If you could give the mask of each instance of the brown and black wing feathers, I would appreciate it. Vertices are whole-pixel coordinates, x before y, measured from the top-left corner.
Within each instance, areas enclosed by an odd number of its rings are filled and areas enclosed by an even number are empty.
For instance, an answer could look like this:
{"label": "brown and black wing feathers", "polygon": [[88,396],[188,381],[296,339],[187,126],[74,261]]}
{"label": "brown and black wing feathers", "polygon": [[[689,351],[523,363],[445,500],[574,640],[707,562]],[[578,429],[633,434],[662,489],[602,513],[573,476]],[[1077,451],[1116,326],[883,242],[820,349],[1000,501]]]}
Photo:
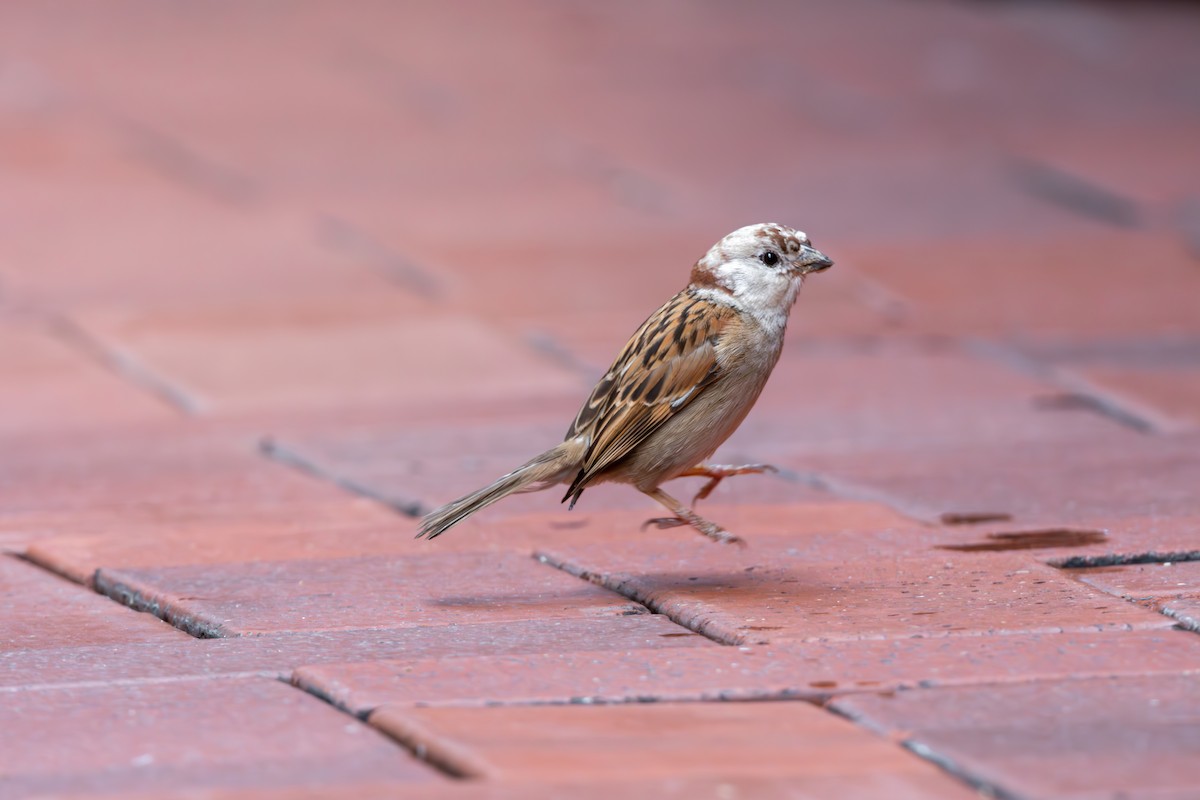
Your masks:
{"label": "brown and black wing feathers", "polygon": [[735,314],[732,308],[698,296],[691,290],[685,290],[673,298],[643,323],[596,387],[579,412],[566,437],[586,436],[590,443],[581,468],[564,498],[574,504],[590,480],[625,456],[667,420],[684,408],[721,376],[716,347],[717,340]]}

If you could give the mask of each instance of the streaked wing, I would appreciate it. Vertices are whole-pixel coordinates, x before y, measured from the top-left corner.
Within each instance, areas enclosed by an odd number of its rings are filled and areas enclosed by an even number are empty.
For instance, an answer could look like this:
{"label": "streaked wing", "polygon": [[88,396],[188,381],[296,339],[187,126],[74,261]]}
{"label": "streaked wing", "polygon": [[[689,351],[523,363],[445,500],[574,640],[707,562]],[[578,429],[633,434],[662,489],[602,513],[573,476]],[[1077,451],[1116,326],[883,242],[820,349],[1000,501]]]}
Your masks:
{"label": "streaked wing", "polygon": [[625,456],[663,423],[684,408],[721,376],[716,347],[717,339],[735,315],[732,308],[695,295],[692,290],[685,290],[673,298],[643,323],[594,390],[579,412],[566,437],[587,436],[590,442],[582,467],[566,495],[575,499],[593,477]]}

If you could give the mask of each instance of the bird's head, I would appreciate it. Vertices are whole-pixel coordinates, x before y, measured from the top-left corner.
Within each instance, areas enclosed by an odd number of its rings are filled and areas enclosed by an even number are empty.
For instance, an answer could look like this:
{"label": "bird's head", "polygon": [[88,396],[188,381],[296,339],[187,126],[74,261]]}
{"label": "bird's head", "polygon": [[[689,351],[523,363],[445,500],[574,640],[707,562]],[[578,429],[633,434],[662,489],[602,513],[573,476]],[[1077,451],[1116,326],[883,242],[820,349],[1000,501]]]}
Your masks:
{"label": "bird's head", "polygon": [[813,247],[804,232],[774,223],[764,223],[739,228],[726,236],[710,249],[694,266],[691,278],[692,285],[722,291],[743,302],[752,310],[775,311],[790,309],[805,275],[827,269],[833,264],[832,260]]}

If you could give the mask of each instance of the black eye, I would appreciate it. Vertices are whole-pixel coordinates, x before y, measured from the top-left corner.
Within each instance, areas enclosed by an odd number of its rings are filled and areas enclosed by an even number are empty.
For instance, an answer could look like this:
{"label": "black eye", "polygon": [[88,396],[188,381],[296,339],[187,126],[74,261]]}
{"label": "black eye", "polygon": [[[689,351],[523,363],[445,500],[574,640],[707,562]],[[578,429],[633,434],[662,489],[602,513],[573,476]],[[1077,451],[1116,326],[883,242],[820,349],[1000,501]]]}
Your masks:
{"label": "black eye", "polygon": [[768,250],[759,255],[759,259],[765,266],[775,266],[779,261],[779,256],[776,252]]}

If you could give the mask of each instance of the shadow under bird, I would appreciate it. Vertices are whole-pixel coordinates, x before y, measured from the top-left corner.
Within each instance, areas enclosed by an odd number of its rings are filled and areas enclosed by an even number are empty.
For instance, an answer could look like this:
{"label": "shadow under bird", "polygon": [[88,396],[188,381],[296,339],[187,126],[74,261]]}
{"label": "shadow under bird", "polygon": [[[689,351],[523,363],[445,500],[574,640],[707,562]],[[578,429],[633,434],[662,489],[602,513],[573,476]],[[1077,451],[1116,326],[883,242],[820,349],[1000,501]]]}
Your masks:
{"label": "shadow under bird", "polygon": [[674,516],[647,521],[662,529],[687,524],[714,541],[740,543],[739,539],[666,493],[660,484],[677,477],[702,476],[710,478],[692,502],[706,498],[724,477],[773,470],[769,465],[712,466],[703,462],[735,431],[754,404],[781,354],[787,320],[806,275],[828,269],[834,262],[812,247],[806,233],[772,223],[745,226],[724,237],[693,265],[689,285],[650,316],[633,335],[583,405],[562,442],[486,486],[425,515],[416,538],[438,536],[468,516],[513,493],[535,491],[566,483],[564,499],[573,506],[588,486],[604,482],[628,483],[665,506]]}

